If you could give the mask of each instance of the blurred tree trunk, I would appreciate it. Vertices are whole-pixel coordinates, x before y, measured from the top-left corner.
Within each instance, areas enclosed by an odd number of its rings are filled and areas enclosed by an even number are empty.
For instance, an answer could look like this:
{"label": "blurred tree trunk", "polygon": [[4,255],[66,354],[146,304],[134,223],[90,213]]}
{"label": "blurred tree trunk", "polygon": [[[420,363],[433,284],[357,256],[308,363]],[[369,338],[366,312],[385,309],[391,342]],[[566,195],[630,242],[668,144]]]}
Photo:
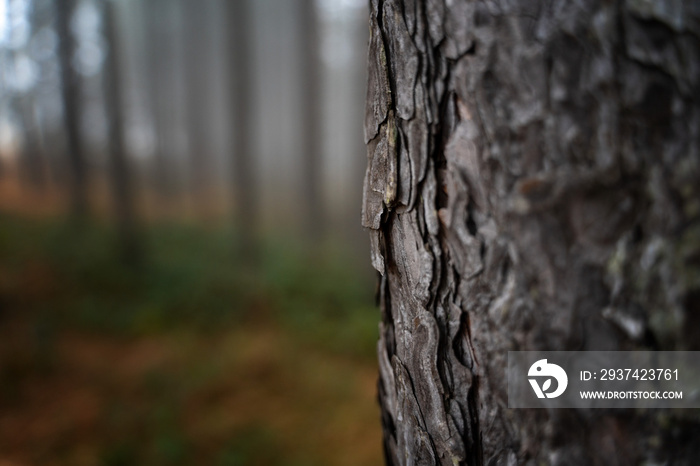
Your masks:
{"label": "blurred tree trunk", "polygon": [[199,0],[183,0],[183,9],[185,13],[185,65],[187,89],[187,118],[190,171],[190,182],[192,194],[195,202],[195,209],[199,211],[206,208],[208,201],[211,201],[212,163],[210,152],[208,130],[210,123],[208,109],[209,105],[208,98],[209,83],[208,78],[211,72],[208,42],[210,27],[208,14],[210,2]]}
{"label": "blurred tree trunk", "polygon": [[74,0],[57,0],[55,4],[56,10],[56,22],[59,41],[59,59],[61,71],[61,76],[63,115],[66,133],[66,147],[70,171],[69,185],[71,205],[71,211],[74,218],[83,218],[88,212],[88,184],[87,171],[83,143],[80,130],[80,99],[79,78],[73,64],[73,59],[75,48],[75,38],[71,26],[71,21],[74,9]]}
{"label": "blurred tree trunk", "polygon": [[307,238],[315,242],[321,239],[324,233],[323,228],[325,224],[324,207],[322,192],[322,168],[321,148],[322,144],[321,111],[321,102],[322,84],[321,73],[319,28],[315,0],[301,0],[301,67],[302,73],[301,88],[302,145],[303,194],[305,219],[304,231]]}
{"label": "blurred tree trunk", "polygon": [[147,0],[143,2],[146,32],[147,64],[146,70],[147,76],[147,84],[150,96],[149,102],[155,137],[155,145],[153,157],[153,171],[152,178],[161,202],[168,204],[172,201],[175,194],[175,179],[173,171],[174,161],[172,151],[172,119],[173,115],[172,72],[170,60],[171,52],[171,27],[173,3],[166,0]]}
{"label": "blurred tree trunk", "polygon": [[23,138],[20,163],[22,180],[30,187],[39,192],[43,192],[47,185],[46,167],[41,138],[41,132],[35,110],[35,98],[30,92],[18,97],[23,131]]}
{"label": "blurred tree trunk", "polygon": [[119,245],[121,258],[126,264],[133,265],[138,264],[141,259],[141,250],[138,239],[132,180],[128,160],[124,137],[124,119],[122,101],[120,54],[120,48],[121,44],[118,29],[114,0],[106,0],[104,7],[104,19],[105,37],[108,48],[107,55],[103,72],[104,80],[105,103],[109,124],[109,141],[110,173],[115,214],[119,236]]}
{"label": "blurred tree trunk", "polygon": [[587,465],[696,464],[700,456],[700,425],[675,413],[596,410],[507,410],[505,368],[508,350],[567,350],[698,349],[700,338],[700,150],[699,11],[688,2],[467,2],[371,0],[369,71],[365,132],[369,158],[364,187],[363,223],[371,232],[373,266],[381,273],[380,296],[382,319],[378,349],[381,374],[379,388],[386,457],[388,464],[496,465],[535,464]]}
{"label": "blurred tree trunk", "polygon": [[255,177],[253,159],[253,93],[252,78],[253,64],[251,56],[253,50],[252,29],[251,24],[254,20],[251,9],[251,3],[247,0],[231,1],[225,0],[227,27],[227,44],[229,60],[228,76],[232,83],[231,100],[230,104],[232,129],[232,147],[233,191],[235,210],[234,215],[236,226],[240,233],[240,250],[251,259],[256,255],[254,245],[258,219],[257,214],[258,204],[255,189]]}

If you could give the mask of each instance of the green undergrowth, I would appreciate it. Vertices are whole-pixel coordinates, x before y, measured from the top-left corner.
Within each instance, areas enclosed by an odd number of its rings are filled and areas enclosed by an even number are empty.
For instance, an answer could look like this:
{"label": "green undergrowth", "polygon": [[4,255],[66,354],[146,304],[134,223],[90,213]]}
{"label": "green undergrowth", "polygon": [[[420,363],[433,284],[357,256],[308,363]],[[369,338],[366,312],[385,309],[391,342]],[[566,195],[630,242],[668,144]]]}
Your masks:
{"label": "green undergrowth", "polygon": [[200,332],[216,332],[253,322],[280,326],[301,339],[329,351],[372,358],[377,334],[378,314],[373,302],[373,283],[367,273],[340,243],[331,243],[333,247],[308,247],[278,235],[259,239],[254,257],[241,251],[236,233],[230,228],[214,228],[184,223],[161,223],[145,227],[140,236],[141,260],[128,262],[121,260],[116,232],[108,223],[92,222],[76,225],[62,219],[29,219],[0,214],[0,312],[20,312],[36,319],[38,331],[50,332],[54,330],[72,328],[129,337],[157,334],[185,328]]}

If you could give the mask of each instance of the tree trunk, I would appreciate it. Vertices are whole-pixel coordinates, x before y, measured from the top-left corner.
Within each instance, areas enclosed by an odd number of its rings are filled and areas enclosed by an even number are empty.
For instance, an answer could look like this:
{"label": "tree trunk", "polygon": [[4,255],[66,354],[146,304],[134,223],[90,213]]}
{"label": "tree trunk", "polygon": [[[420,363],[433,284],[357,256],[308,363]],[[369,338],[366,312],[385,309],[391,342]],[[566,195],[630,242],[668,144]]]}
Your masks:
{"label": "tree trunk", "polygon": [[23,131],[23,139],[21,151],[20,168],[20,173],[22,180],[32,189],[37,192],[43,193],[47,186],[47,181],[45,161],[41,138],[41,132],[35,110],[36,98],[34,94],[28,92],[17,98]]}
{"label": "tree trunk", "polygon": [[148,0],[143,2],[146,32],[148,65],[146,69],[149,94],[149,102],[155,137],[155,144],[153,158],[153,171],[152,176],[157,194],[162,205],[170,205],[176,195],[176,186],[174,168],[176,162],[173,156],[174,106],[172,53],[173,10],[177,4],[163,0]]}
{"label": "tree trunk", "polygon": [[[380,296],[382,318],[378,348],[380,367],[379,393],[387,464],[508,464],[624,465],[645,463],[696,464],[700,456],[698,421],[666,411],[507,410],[505,367],[508,350],[630,350],[637,349],[696,350],[700,341],[700,159],[699,10],[689,2],[600,2],[371,0],[368,92],[365,123],[368,163],[364,187],[363,225],[371,230],[373,266],[381,273]],[[637,330],[619,323],[634,320]]]}
{"label": "tree trunk", "polygon": [[110,173],[113,197],[114,209],[119,237],[119,243],[120,255],[123,262],[130,265],[137,265],[141,260],[141,250],[138,239],[132,181],[124,140],[124,119],[122,101],[120,54],[120,43],[114,0],[106,0],[104,6],[104,24],[106,41],[109,48],[105,62],[104,79],[105,105],[109,122],[109,139]]}
{"label": "tree trunk", "polygon": [[73,57],[75,49],[75,40],[70,24],[74,7],[74,0],[56,0],[56,21],[59,40],[59,58],[61,73],[62,98],[64,123],[66,132],[66,147],[70,169],[70,178],[69,185],[72,214],[74,218],[83,218],[88,212],[88,193],[87,170],[83,145],[80,130],[80,102],[79,79],[73,65]]}
{"label": "tree trunk", "polygon": [[322,135],[321,126],[321,102],[322,82],[321,75],[319,29],[315,0],[301,0],[301,62],[302,78],[301,82],[302,100],[301,116],[303,124],[302,133],[302,164],[303,174],[304,220],[304,230],[306,237],[314,243],[323,238],[324,214],[324,207],[321,182],[322,161],[321,156]]}
{"label": "tree trunk", "polygon": [[190,166],[190,183],[195,209],[203,214],[212,198],[213,193],[210,186],[212,182],[212,175],[211,171],[213,163],[208,133],[208,129],[211,123],[208,110],[210,106],[208,78],[211,73],[211,59],[209,55],[209,29],[208,16],[210,3],[199,0],[183,0],[181,4],[186,16],[184,36],[185,36],[185,68],[186,76],[188,145]]}
{"label": "tree trunk", "polygon": [[234,149],[232,156],[234,209],[234,216],[240,235],[240,249],[248,259],[253,259],[256,254],[254,244],[256,235],[258,206],[255,188],[255,177],[253,161],[253,127],[252,122],[253,98],[252,73],[253,63],[251,55],[253,48],[251,21],[253,21],[252,8],[249,0],[227,1],[225,1],[227,24],[227,42],[229,61],[229,78],[233,83],[230,103],[233,142],[231,145]]}

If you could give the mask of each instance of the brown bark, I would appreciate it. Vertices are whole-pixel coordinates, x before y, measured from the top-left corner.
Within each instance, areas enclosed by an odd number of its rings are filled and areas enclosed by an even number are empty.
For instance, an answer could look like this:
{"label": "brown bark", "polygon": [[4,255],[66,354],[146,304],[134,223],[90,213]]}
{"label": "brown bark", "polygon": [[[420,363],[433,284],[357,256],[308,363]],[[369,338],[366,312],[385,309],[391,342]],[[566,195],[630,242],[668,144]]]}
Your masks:
{"label": "brown bark", "polygon": [[381,273],[380,379],[379,390],[387,464],[539,464],[622,465],[648,463],[695,464],[700,458],[698,416],[660,411],[507,410],[505,367],[508,350],[572,350],[697,349],[700,330],[700,203],[699,9],[690,2],[600,2],[371,0],[368,91],[365,124],[368,159],[363,206],[363,225],[371,230],[373,266]]}

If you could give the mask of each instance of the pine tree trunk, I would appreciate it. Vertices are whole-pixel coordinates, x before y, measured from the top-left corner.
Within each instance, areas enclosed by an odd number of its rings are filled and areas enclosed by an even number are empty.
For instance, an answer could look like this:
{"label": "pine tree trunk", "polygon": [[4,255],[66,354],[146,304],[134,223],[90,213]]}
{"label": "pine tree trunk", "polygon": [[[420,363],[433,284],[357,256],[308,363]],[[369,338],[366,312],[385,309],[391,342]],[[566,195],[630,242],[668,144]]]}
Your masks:
{"label": "pine tree trunk", "polygon": [[700,457],[698,416],[657,411],[507,410],[505,367],[508,350],[627,350],[640,349],[697,350],[700,340],[700,75],[699,7],[689,1],[626,2],[464,1],[371,0],[368,92],[365,123],[368,163],[364,187],[363,225],[371,231],[373,266],[381,273],[380,296],[382,318],[378,348],[380,371],[379,393],[387,464],[563,465],[696,464]]}

